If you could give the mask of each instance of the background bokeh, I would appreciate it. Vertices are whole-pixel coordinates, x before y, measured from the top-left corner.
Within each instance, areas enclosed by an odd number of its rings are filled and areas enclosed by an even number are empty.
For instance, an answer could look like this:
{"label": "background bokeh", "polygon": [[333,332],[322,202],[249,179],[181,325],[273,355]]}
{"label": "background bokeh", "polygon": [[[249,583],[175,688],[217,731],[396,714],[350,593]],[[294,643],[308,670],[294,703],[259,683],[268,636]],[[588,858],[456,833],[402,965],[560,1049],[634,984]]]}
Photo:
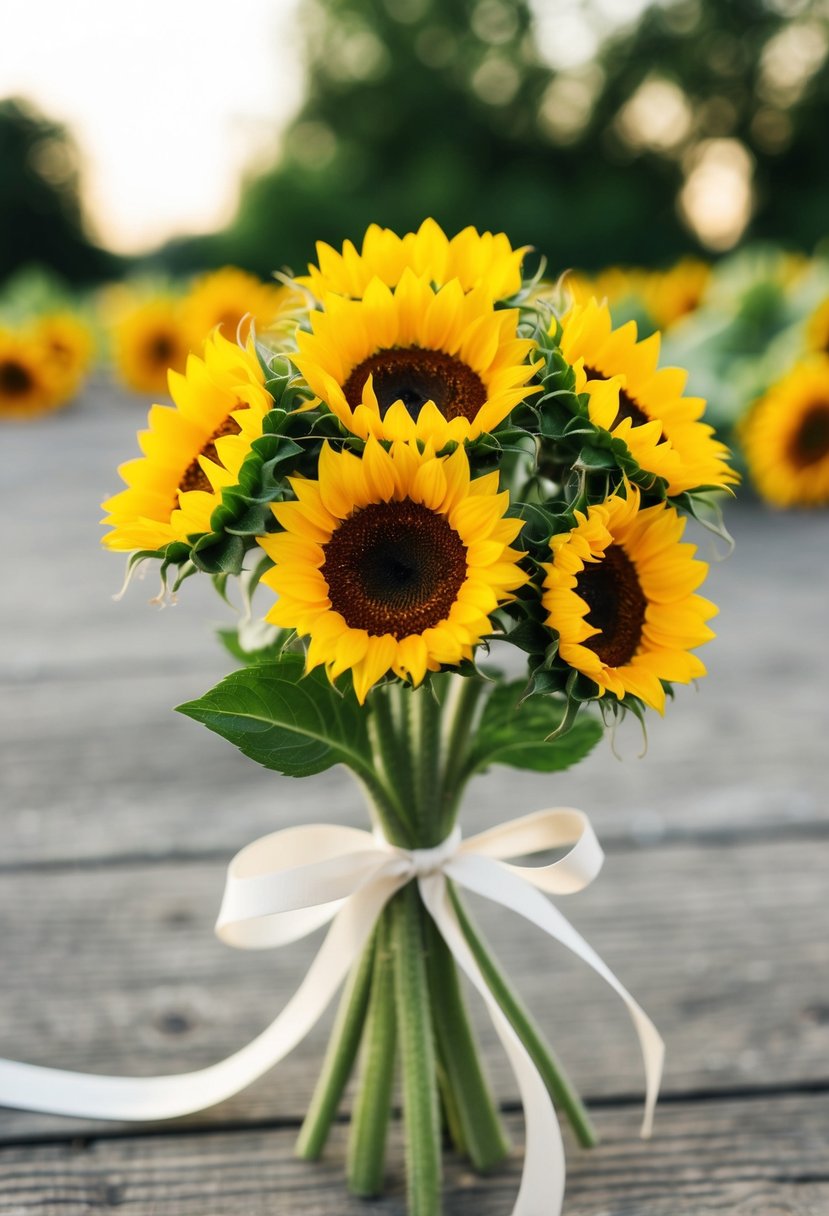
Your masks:
{"label": "background bokeh", "polygon": [[759,239],[811,254],[824,234],[829,165],[825,152],[829,67],[829,10],[818,0],[365,0],[298,0],[270,5],[247,0],[222,15],[209,5],[200,19],[190,3],[142,6],[142,23],[97,0],[83,0],[60,33],[65,56],[53,62],[37,40],[35,8],[11,0],[0,91],[12,93],[0,107],[0,283],[33,261],[79,285],[146,268],[182,272],[231,263],[265,274],[284,266],[302,271],[319,239],[357,238],[371,220],[403,231],[430,213],[451,232],[472,223],[544,249],[555,272],[573,265],[592,271],[611,263],[667,264],[684,253],[722,254],[742,241]]}

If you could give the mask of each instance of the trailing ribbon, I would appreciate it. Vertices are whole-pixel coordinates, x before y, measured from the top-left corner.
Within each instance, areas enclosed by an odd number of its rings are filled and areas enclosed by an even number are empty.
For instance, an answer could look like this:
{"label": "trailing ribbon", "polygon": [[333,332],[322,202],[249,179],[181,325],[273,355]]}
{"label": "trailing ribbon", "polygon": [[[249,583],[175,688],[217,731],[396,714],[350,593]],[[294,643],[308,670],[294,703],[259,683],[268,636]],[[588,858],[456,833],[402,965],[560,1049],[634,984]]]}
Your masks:
{"label": "trailing ribbon", "polygon": [[[243,1090],[287,1055],[314,1027],[363,949],[386,903],[407,882],[417,881],[422,899],[461,969],[481,995],[516,1075],[527,1127],[524,1171],[512,1216],[558,1216],[566,1180],[563,1147],[556,1113],[541,1076],[488,986],[468,946],[449,897],[447,879],[523,916],[586,962],[616,991],[627,1007],[639,1037],[645,1067],[646,1097],[642,1136],[650,1135],[665,1047],[652,1022],[588,944],[542,894],[563,895],[583,890],[598,874],[604,857],[587,817],[578,810],[559,808],[533,813],[462,841],[458,828],[436,849],[404,850],[393,845],[379,834],[331,824],[294,827],[265,836],[242,850],[231,862],[215,932],[235,948],[258,949],[279,946],[302,938],[330,921],[332,926],[302,983],[272,1024],[247,1046],[215,1065],[187,1074],[136,1078],[90,1075],[0,1060],[0,1105],[69,1116],[138,1121],[172,1118],[207,1108]],[[508,859],[563,847],[569,850],[553,864],[534,866],[509,865]]]}

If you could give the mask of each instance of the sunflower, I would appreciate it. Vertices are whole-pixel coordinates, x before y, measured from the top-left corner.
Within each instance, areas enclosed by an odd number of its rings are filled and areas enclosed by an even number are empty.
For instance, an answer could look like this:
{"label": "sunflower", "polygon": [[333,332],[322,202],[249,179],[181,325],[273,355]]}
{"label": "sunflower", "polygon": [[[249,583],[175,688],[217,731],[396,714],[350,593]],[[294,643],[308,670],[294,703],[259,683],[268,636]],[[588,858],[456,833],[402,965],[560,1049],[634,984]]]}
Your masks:
{"label": "sunflower", "polygon": [[122,379],[130,388],[147,393],[167,393],[167,370],[182,371],[187,358],[189,344],[179,302],[172,297],[159,296],[129,304],[113,325],[113,342],[115,361]]}
{"label": "sunflower", "polygon": [[[702,486],[726,487],[738,481],[737,474],[727,465],[728,449],[714,437],[713,428],[699,421],[706,403],[700,398],[682,396],[688,373],[678,368],[657,368],[660,340],[658,332],[638,342],[636,322],[631,321],[614,330],[608,307],[594,299],[576,305],[562,318],[561,351],[567,361],[576,368],[577,391],[588,393],[591,421],[625,441],[641,468],[665,479],[671,496]],[[611,388],[601,384],[610,381]]]}
{"label": "sunflower", "polygon": [[506,299],[515,294],[522,285],[521,263],[530,246],[513,249],[505,233],[480,233],[473,227],[466,228],[450,240],[435,221],[430,218],[424,221],[416,233],[407,233],[402,237],[375,224],[369,226],[359,252],[351,241],[346,241],[339,252],[321,241],[316,246],[319,266],[309,265],[309,274],[296,280],[321,301],[330,292],[361,299],[373,279],[378,278],[389,287],[396,287],[407,269],[439,286],[456,278],[465,292],[481,287],[494,300]]}
{"label": "sunflower", "polygon": [[759,493],[770,502],[781,507],[829,505],[829,355],[814,354],[801,361],[754,406],[740,430],[750,475]]}
{"label": "sunflower", "polygon": [[332,682],[350,668],[357,697],[362,704],[370,688],[390,671],[418,686],[427,673],[471,659],[475,645],[490,631],[489,615],[528,579],[517,563],[522,555],[511,548],[522,521],[504,518],[509,494],[499,493],[497,472],[471,481],[468,459],[462,446],[445,458],[398,441],[388,450],[370,438],[361,457],[322,447],[318,481],[290,478],[296,500],[271,506],[282,531],[258,540],[276,565],[262,578],[280,597],[265,619],[309,637],[307,669],[323,664]]}
{"label": "sunflower", "polygon": [[585,304],[592,296],[604,300],[611,304],[618,304],[639,299],[643,295],[647,279],[647,272],[636,267],[612,266],[603,270],[591,278],[582,272],[572,272],[567,276],[566,285],[573,302],[577,304]]}
{"label": "sunflower", "polygon": [[91,362],[94,346],[92,335],[88,326],[71,312],[43,314],[31,326],[32,339],[40,344],[63,384],[67,397],[72,396],[78,387]]}
{"label": "sunflower", "polygon": [[707,564],[694,559],[695,546],[679,543],[686,521],[665,502],[641,510],[639,491],[629,486],[627,499],[615,495],[584,513],[575,512],[576,527],[551,539],[552,563],[544,566],[546,573],[542,598],[548,626],[559,633],[559,657],[597,684],[601,697],[607,690],[622,700],[629,693],[662,713],[665,700],[663,681],[685,683],[705,674],[705,667],[690,650],[715,636],[705,623],[717,610],[713,604],[694,593],[707,574]]}
{"label": "sunflower", "polygon": [[534,343],[516,338],[518,310],[495,309],[483,288],[465,293],[457,279],[439,289],[407,269],[395,291],[375,278],[360,301],[333,295],[326,296],[324,311],[311,313],[312,332],[298,331],[299,354],[293,359],[310,388],[332,410],[346,429],[363,438],[431,442],[437,451],[449,442],[464,442],[496,427],[519,401],[538,389],[526,387],[535,367],[526,361]]}
{"label": "sunflower", "polygon": [[138,437],[144,456],[123,464],[119,470],[128,487],[102,504],[108,514],[104,522],[113,528],[102,541],[111,550],[160,550],[173,541],[185,541],[189,536],[209,532],[211,515],[221,501],[221,488],[237,484],[239,470],[253,442],[262,432],[262,419],[272,406],[272,398],[263,386],[264,376],[252,348],[242,349],[215,332],[204,344],[204,359],[191,355],[187,361],[185,374],[170,372],[170,392],[177,406],[154,405],[149,412],[149,428]]}
{"label": "sunflower", "polygon": [[303,304],[303,296],[299,291],[281,285],[263,283],[255,276],[232,266],[228,266],[197,279],[183,303],[184,320],[193,342],[197,346],[217,326],[221,328],[223,336],[231,340],[247,340],[248,323],[240,329],[241,323],[247,319],[254,321],[257,331],[268,329],[286,312],[297,310]]}
{"label": "sunflower", "polygon": [[64,399],[61,378],[52,364],[45,356],[40,343],[29,336],[0,328],[0,418],[23,417],[39,414],[56,408]]}
{"label": "sunflower", "polygon": [[658,328],[666,329],[694,311],[699,307],[711,279],[711,266],[698,258],[683,258],[668,270],[650,273],[644,283],[643,291],[646,307]]}

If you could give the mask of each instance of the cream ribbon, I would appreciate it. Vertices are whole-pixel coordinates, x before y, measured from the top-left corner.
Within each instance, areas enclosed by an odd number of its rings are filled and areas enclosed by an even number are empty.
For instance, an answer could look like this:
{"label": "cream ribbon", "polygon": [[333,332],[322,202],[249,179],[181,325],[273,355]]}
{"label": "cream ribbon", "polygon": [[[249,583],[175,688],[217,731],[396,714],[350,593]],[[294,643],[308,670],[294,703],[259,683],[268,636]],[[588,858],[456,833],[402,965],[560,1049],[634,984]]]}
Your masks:
{"label": "cream ribbon", "polygon": [[[638,1034],[645,1067],[646,1097],[642,1136],[650,1135],[665,1047],[652,1022],[595,952],[542,893],[564,896],[584,889],[599,873],[604,857],[587,816],[574,809],[558,808],[527,815],[462,841],[458,828],[436,849],[406,850],[394,846],[380,835],[337,825],[299,826],[273,833],[244,848],[231,862],[215,932],[225,943],[244,949],[263,949],[297,941],[328,922],[332,924],[305,978],[273,1023],[253,1041],[220,1063],[187,1074],[136,1078],[89,1075],[0,1059],[0,1105],[67,1116],[137,1121],[167,1119],[201,1110],[238,1093],[283,1059],[315,1026],[367,942],[385,904],[406,883],[416,880],[424,903],[457,962],[482,997],[514,1071],[520,1091],[526,1126],[525,1164],[513,1216],[559,1216],[564,1191],[565,1161],[558,1119],[543,1080],[490,989],[469,948],[449,898],[446,879],[515,912],[560,942],[595,970],[622,997]],[[508,859],[564,847],[569,851],[552,864],[531,866],[509,864]]]}

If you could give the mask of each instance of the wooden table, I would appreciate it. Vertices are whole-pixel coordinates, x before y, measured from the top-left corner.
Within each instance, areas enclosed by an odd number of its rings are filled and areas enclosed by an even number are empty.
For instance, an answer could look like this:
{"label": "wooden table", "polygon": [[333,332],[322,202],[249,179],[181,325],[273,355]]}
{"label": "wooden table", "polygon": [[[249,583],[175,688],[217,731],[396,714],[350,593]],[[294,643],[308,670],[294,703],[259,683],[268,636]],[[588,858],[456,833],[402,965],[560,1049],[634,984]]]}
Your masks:
{"label": "wooden table", "polygon": [[[829,914],[827,910],[829,698],[829,524],[826,516],[776,515],[748,502],[728,514],[738,551],[712,570],[708,593],[722,606],[718,638],[704,653],[713,674],[697,690],[681,688],[664,721],[651,719],[647,760],[633,722],[619,731],[615,758],[608,740],[578,771],[543,779],[498,768],[472,788],[463,817],[468,828],[552,803],[579,805],[591,814],[609,856],[600,881],[564,909],[654,1017],[669,1045],[655,1139],[640,1143],[641,1075],[635,1040],[623,1010],[597,979],[513,919],[480,908],[485,928],[591,1105],[604,1142],[589,1155],[568,1140],[567,1216],[681,1216],[724,1212],[768,1216],[829,1213]],[[253,837],[293,821],[325,817],[363,823],[359,794],[337,771],[300,783],[268,774],[170,708],[208,688],[228,667],[208,627],[228,615],[208,586],[188,582],[176,608],[148,609],[153,582],[136,583],[117,605],[120,562],[97,548],[98,502],[118,487],[115,464],[132,456],[145,405],[100,384],[70,411],[0,432],[0,484],[3,554],[0,735],[1,1055],[72,1068],[137,1073],[180,1071],[210,1063],[244,1043],[268,1022],[300,979],[310,954],[308,942],[266,956],[233,952],[214,940],[211,929],[229,856]],[[170,1124],[135,1127],[0,1111],[0,1213],[63,1216],[123,1210],[133,1216],[403,1213],[400,1137],[390,1145],[388,1196],[370,1207],[346,1197],[343,1186],[344,1121],[317,1167],[293,1160],[292,1147],[325,1043],[323,1026],[268,1078],[215,1110]],[[484,1181],[449,1157],[445,1177],[448,1213],[507,1213],[515,1193],[523,1131],[515,1084],[482,1010],[475,1009],[491,1072],[518,1145],[513,1164]]]}

